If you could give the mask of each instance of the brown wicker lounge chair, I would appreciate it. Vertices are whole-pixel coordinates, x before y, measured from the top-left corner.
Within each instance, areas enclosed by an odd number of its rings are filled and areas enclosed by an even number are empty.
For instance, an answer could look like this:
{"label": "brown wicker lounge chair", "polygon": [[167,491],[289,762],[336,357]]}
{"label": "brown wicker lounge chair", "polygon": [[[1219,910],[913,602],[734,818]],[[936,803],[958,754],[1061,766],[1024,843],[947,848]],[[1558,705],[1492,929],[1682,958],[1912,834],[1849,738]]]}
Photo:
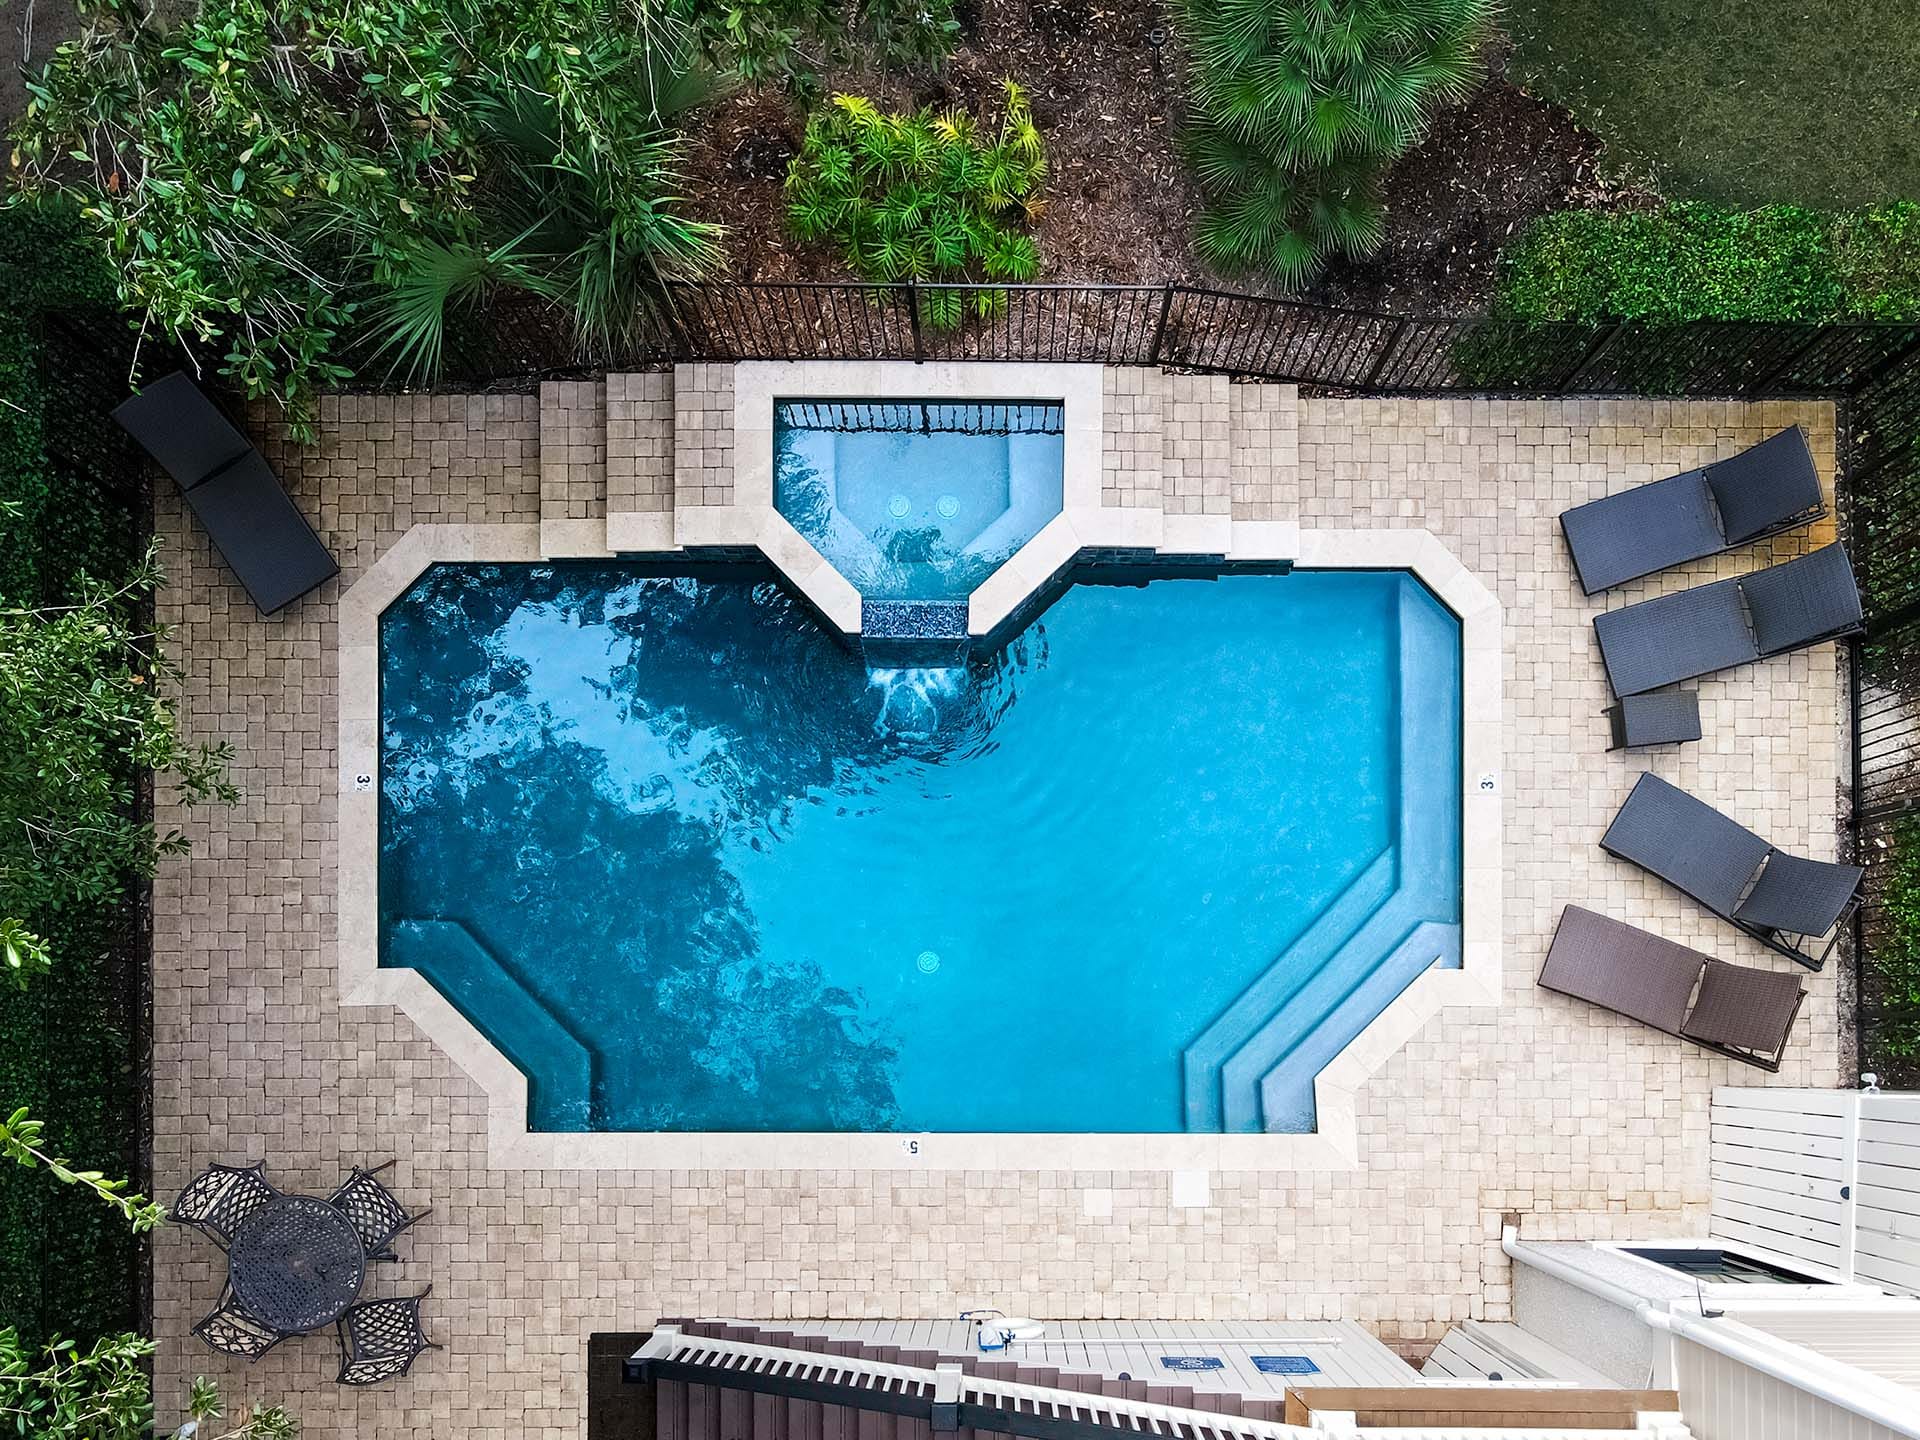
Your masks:
{"label": "brown wicker lounge chair", "polygon": [[1796,975],[1724,963],[1627,924],[1571,904],[1565,908],[1538,981],[1541,987],[1593,1003],[1728,1057],[1775,1072],[1805,993]]}

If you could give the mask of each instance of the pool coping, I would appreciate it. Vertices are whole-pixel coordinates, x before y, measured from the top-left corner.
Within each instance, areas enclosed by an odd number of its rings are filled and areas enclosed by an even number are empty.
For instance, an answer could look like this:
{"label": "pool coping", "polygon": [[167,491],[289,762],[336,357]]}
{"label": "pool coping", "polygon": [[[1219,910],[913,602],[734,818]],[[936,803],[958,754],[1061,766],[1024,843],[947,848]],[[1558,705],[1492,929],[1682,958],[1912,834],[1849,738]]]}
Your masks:
{"label": "pool coping", "polygon": [[[1288,559],[1304,570],[1409,570],[1460,621],[1462,656],[1462,938],[1460,968],[1425,970],[1315,1078],[1318,1130],[1311,1134],[820,1133],[537,1132],[527,1129],[528,1084],[524,1075],[419,972],[378,966],[379,617],[429,568],[438,563],[542,563],[540,524],[424,524],[409,529],[339,598],[339,791],[338,974],[342,1006],[394,1006],[487,1093],[487,1163],[505,1169],[954,1169],[1323,1171],[1351,1169],[1360,1163],[1359,1090],[1444,1006],[1500,1004],[1502,993],[1503,822],[1502,613],[1494,593],[1425,529],[1297,529],[1289,522],[1227,522],[1232,527],[1224,561]],[[1291,555],[1274,557],[1276,524],[1284,527]]]}

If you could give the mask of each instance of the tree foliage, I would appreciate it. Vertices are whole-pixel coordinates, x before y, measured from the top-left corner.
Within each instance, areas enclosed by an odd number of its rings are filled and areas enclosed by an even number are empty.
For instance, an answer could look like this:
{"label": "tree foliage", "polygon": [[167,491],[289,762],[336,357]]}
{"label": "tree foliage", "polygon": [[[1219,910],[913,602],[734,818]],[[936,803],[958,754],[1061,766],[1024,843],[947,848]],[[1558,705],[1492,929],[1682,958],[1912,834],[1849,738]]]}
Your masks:
{"label": "tree foliage", "polygon": [[[835,245],[856,275],[879,281],[1031,280],[1040,270],[1040,250],[1024,226],[1042,214],[1044,201],[1038,192],[1048,169],[1044,144],[1019,85],[1007,80],[998,122],[982,123],[962,111],[887,114],[862,97],[839,94],[809,117],[801,150],[790,166],[786,187],[789,223],[799,238]],[[959,296],[946,292],[922,298],[931,319],[942,326],[958,323]],[[982,308],[1003,302],[1004,292],[982,290],[973,297]]]}
{"label": "tree foliage", "polygon": [[691,28],[709,62],[736,72],[748,83],[776,82],[804,92],[813,90],[820,71],[864,48],[883,62],[932,63],[945,56],[958,32],[953,0],[668,0],[671,12]]}
{"label": "tree foliage", "polygon": [[1465,97],[1477,76],[1477,52],[1490,24],[1492,0],[1182,0],[1180,11],[1189,57],[1191,116],[1186,144],[1208,204],[1196,237],[1204,256],[1225,268],[1266,270],[1288,285],[1305,283],[1332,252],[1361,255],[1380,241],[1384,223],[1379,184],[1386,167],[1418,143],[1436,106]]}
{"label": "tree foliage", "polygon": [[718,261],[715,231],[680,211],[671,112],[688,97],[694,47],[665,0],[205,0],[167,30],[144,0],[80,0],[89,23],[28,85],[30,101],[15,130],[15,177],[29,193],[73,195],[113,258],[121,297],[151,329],[217,348],[223,368],[250,395],[275,397],[302,423],[314,389],[347,376],[351,349],[372,331],[404,363],[430,369],[448,307],[511,287],[564,306],[590,343],[632,322],[630,302],[644,283],[705,272]]}

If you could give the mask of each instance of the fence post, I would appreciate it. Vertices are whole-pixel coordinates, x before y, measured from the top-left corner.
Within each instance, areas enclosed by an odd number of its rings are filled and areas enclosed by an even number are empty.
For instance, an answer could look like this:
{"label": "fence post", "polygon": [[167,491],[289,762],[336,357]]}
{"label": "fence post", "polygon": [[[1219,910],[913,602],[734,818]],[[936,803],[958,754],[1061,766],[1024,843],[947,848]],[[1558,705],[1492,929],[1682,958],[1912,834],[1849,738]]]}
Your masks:
{"label": "fence post", "polygon": [[1374,387],[1382,370],[1398,345],[1410,322],[1408,317],[1400,317],[1385,345],[1361,382],[1359,388],[1369,390]]}
{"label": "fence post", "polygon": [[920,321],[917,299],[917,286],[910,276],[904,286],[910,324],[914,364],[924,363]]}
{"label": "fence post", "polygon": [[1604,353],[1625,329],[1627,321],[1622,320],[1615,323],[1598,336],[1554,388],[1559,393],[1566,393],[1600,355]]}
{"label": "fence post", "polygon": [[1147,363],[1157,365],[1161,363],[1161,352],[1175,287],[1169,282],[1163,286],[1163,297],[1155,330],[1153,336]]}

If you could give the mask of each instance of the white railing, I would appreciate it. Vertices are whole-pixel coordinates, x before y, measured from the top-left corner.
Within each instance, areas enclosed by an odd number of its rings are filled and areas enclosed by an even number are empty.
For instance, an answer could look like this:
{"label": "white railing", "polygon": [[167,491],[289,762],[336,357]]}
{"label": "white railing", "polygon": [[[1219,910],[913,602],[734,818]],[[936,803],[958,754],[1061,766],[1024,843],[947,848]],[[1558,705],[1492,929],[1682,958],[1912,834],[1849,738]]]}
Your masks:
{"label": "white railing", "polygon": [[[687,1335],[676,1326],[661,1326],[632,1358],[633,1362],[696,1368],[712,1377],[687,1382],[726,1386],[731,1376],[741,1388],[808,1383],[947,1406],[1004,1413],[1017,1433],[1021,1418],[1096,1426],[1125,1433],[1182,1440],[1431,1440],[1616,1440],[1633,1433],[1645,1440],[1690,1440],[1691,1432],[1678,1414],[1642,1414],[1634,1431],[1524,1424],[1508,1427],[1456,1426],[1362,1427],[1351,1412],[1317,1412],[1307,1426],[1137,1400],[1120,1396],[1013,1382],[969,1374],[950,1362],[931,1368],[741,1341]],[[858,1396],[833,1402],[859,1405]],[[1455,1387],[1435,1386],[1436,1394]]]}
{"label": "white railing", "polygon": [[1908,1295],[1920,1295],[1920,1094],[1728,1087],[1715,1090],[1711,1116],[1712,1236],[1824,1280],[1854,1282]]}

